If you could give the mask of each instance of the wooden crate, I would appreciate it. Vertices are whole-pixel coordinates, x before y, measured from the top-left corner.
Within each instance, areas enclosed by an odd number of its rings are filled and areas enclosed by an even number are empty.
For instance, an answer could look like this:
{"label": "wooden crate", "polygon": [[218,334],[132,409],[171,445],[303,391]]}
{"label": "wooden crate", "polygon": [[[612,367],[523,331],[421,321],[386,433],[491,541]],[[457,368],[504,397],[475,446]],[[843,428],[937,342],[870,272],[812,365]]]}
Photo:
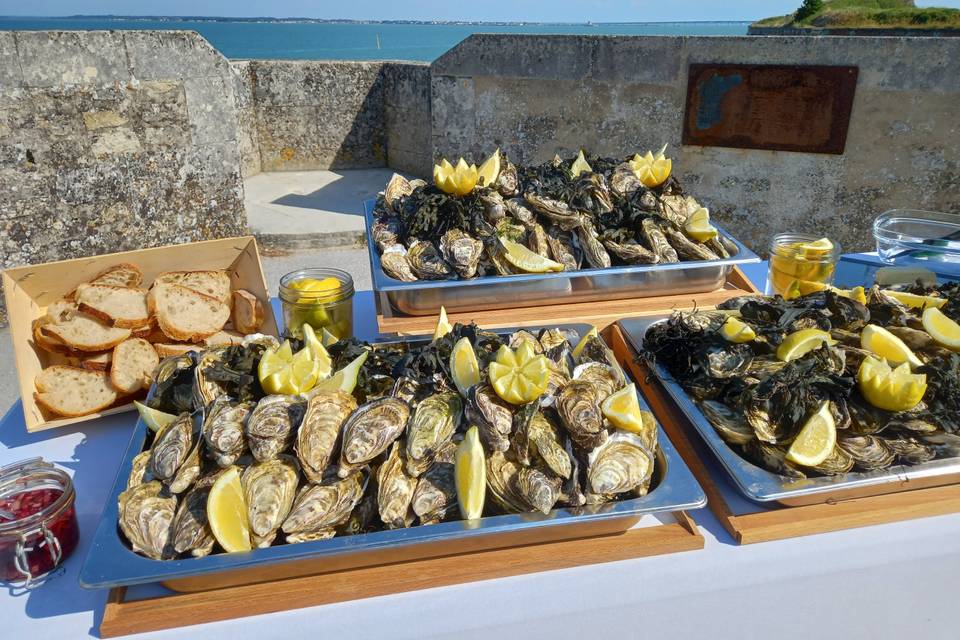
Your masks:
{"label": "wooden crate", "polygon": [[[590,323],[602,329],[622,318],[650,315],[676,309],[709,308],[733,297],[759,292],[738,266],[733,266],[724,287],[711,292],[567,304],[556,304],[513,309],[454,313],[449,314],[450,322],[476,322],[478,326],[488,329],[556,324]],[[394,311],[383,294],[375,294],[378,326],[381,333],[392,333],[410,335],[433,333],[436,324],[437,316],[408,316]]]}
{"label": "wooden crate", "polygon": [[255,237],[247,236],[109,254],[9,269],[3,272],[2,278],[26,427],[31,432],[64,426],[134,409],[130,402],[78,418],[62,418],[47,414],[34,401],[34,380],[43,368],[57,363],[59,357],[33,345],[32,322],[45,314],[48,305],[61,299],[80,284],[88,281],[110,266],[125,262],[137,265],[144,274],[144,283],[149,284],[161,272],[179,270],[229,270],[233,289],[245,289],[257,296],[264,305],[265,317],[261,332],[278,335],[277,328],[258,252]]}
{"label": "wooden crate", "polygon": [[325,574],[191,593],[174,593],[138,599],[130,598],[126,588],[111,589],[99,629],[101,637],[106,638],[385,595],[559,569],[700,549],[704,548],[704,539],[691,519],[683,512],[677,512],[665,523],[634,528],[620,534],[576,539],[474,552],[330,572]]}
{"label": "wooden crate", "polygon": [[789,507],[776,505],[764,506],[746,499],[738,491],[683,413],[647,366],[640,361],[618,325],[609,327],[605,337],[620,361],[630,372],[664,429],[707,495],[709,508],[738,544],[749,544],[937,515],[960,512],[960,484],[915,489],[875,496],[836,500],[821,504]]}

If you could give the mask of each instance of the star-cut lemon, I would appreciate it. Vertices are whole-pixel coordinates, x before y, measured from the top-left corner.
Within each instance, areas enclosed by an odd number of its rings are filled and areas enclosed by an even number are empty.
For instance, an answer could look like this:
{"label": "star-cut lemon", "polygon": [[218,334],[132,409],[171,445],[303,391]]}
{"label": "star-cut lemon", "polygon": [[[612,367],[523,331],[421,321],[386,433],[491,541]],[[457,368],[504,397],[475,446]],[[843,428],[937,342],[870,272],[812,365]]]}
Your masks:
{"label": "star-cut lemon", "polygon": [[665,182],[670,176],[672,169],[672,160],[665,157],[664,153],[667,145],[666,144],[656,156],[649,150],[644,156],[635,155],[633,159],[629,161],[629,165],[640,182],[645,186],[649,188],[653,188]]}
{"label": "star-cut lemon", "polygon": [[450,164],[449,160],[443,159],[439,165],[434,165],[433,174],[435,184],[442,191],[448,194],[462,196],[470,193],[478,183],[479,173],[475,165],[468,165],[464,159],[460,158],[455,166]]}
{"label": "star-cut lemon", "polygon": [[497,352],[495,360],[488,365],[488,374],[491,385],[500,398],[514,405],[523,405],[537,400],[547,388],[550,374],[546,356],[536,354],[529,343],[523,342],[515,351],[503,344]]}
{"label": "star-cut lemon", "polygon": [[960,351],[960,325],[956,322],[944,314],[939,308],[930,307],[924,310],[922,317],[922,323],[924,328],[934,339],[939,344],[949,349],[956,351]]}
{"label": "star-cut lemon", "polygon": [[298,394],[312,389],[320,378],[321,364],[313,355],[307,346],[294,354],[289,341],[285,340],[277,349],[269,350],[264,353],[258,366],[258,372],[259,380],[264,391],[269,394]]}
{"label": "star-cut lemon", "polygon": [[867,356],[862,362],[857,375],[858,386],[864,398],[873,406],[889,411],[906,411],[912,409],[922,400],[927,388],[927,378],[925,374],[912,374],[909,364],[905,362],[894,369],[884,359]]}

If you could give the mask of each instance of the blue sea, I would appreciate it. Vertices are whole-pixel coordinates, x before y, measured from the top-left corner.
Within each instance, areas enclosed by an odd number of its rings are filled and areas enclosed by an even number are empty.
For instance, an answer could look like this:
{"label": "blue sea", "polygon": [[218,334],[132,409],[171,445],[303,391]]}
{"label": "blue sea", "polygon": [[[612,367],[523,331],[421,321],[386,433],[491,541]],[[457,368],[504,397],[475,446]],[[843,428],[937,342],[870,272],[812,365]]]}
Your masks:
{"label": "blue sea", "polygon": [[0,30],[87,30],[122,29],[196,30],[229,59],[348,59],[357,60],[390,59],[432,61],[472,33],[575,34],[606,35],[746,35],[748,22],[605,23],[592,25],[552,24],[501,25],[487,24],[392,24],[288,23],[236,21],[173,21],[141,19],[51,18],[22,18],[0,17]]}

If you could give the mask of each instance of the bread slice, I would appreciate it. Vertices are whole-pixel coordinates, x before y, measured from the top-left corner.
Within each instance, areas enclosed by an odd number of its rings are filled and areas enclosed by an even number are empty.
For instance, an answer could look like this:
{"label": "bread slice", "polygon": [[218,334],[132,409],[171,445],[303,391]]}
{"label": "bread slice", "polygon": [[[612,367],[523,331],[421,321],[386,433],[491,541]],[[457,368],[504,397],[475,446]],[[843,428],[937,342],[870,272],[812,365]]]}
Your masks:
{"label": "bread slice", "polygon": [[108,351],[103,353],[81,359],[79,365],[81,368],[94,371],[109,371],[112,358],[112,351]]}
{"label": "bread slice", "polygon": [[230,307],[221,301],[180,285],[168,283],[155,283],[148,296],[148,307],[151,313],[155,315],[159,326],[163,333],[175,341],[186,342],[198,342],[220,331],[230,317]]}
{"label": "bread slice", "polygon": [[201,345],[180,343],[156,343],[152,345],[160,358],[165,358],[173,356],[178,356],[193,351],[199,351],[203,348]]}
{"label": "bread slice", "polygon": [[76,288],[75,297],[81,311],[97,317],[118,327],[129,328],[139,328],[149,324],[150,316],[147,306],[146,299],[147,291],[142,289],[98,284],[82,284]]}
{"label": "bread slice", "polygon": [[133,288],[138,286],[142,283],[143,277],[142,273],[136,265],[129,263],[120,263],[110,267],[99,274],[91,280],[90,284],[99,284]]}
{"label": "bread slice", "polygon": [[35,380],[37,391],[34,396],[38,405],[50,412],[64,417],[78,417],[97,412],[110,406],[118,399],[118,394],[105,372],[92,371],[75,367],[56,365],[43,370]]}
{"label": "bread slice", "polygon": [[65,322],[56,322],[41,325],[40,330],[45,336],[54,338],[73,350],[87,352],[99,352],[111,349],[121,342],[129,338],[131,333],[130,329],[107,326],[97,319],[82,313],[78,313]]}
{"label": "bread slice", "polygon": [[42,330],[44,326],[51,323],[48,318],[45,316],[32,321],[32,332],[34,344],[48,353],[66,355],[70,355],[72,350],[55,337],[46,335]]}
{"label": "bread slice", "polygon": [[73,317],[78,312],[78,305],[74,301],[63,299],[50,304],[47,308],[46,313],[47,318],[52,322],[63,322]]}
{"label": "bread slice", "polygon": [[132,338],[121,343],[113,349],[113,361],[110,371],[110,380],[114,387],[122,393],[130,394],[140,390],[149,388],[154,370],[159,362],[159,357],[153,346],[144,339]]}
{"label": "bread slice", "polygon": [[149,322],[143,326],[137,327],[131,329],[131,337],[147,339],[149,341],[149,337],[155,334],[162,334],[156,325],[155,320],[151,318]]}
{"label": "bread slice", "polygon": [[203,340],[203,342],[205,347],[219,346],[238,345],[242,343],[244,335],[228,330],[222,330]]}
{"label": "bread slice", "polygon": [[229,274],[222,270],[209,270],[205,271],[183,271],[167,272],[159,275],[154,281],[153,285],[164,284],[177,284],[216,299],[228,305],[232,305],[231,283]]}
{"label": "bread slice", "polygon": [[263,305],[257,297],[248,291],[240,289],[233,292],[233,303],[232,320],[235,330],[245,335],[257,332],[264,321],[265,316]]}

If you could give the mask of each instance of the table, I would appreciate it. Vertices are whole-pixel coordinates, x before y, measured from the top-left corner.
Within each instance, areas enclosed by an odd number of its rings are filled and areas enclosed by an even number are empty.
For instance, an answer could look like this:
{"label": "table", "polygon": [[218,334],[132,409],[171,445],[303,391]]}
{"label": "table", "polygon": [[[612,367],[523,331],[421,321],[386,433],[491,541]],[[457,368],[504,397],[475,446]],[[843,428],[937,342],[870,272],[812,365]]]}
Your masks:
{"label": "table", "polygon": [[[489,638],[551,639],[574,637],[663,638],[740,638],[775,637],[781,640],[842,637],[847,640],[895,637],[954,640],[959,636],[953,614],[960,577],[960,514],[937,517],[754,545],[737,547],[708,509],[691,512],[706,538],[705,550],[493,580],[145,634],[146,638],[264,639],[301,637],[306,629],[316,638]],[[35,640],[94,637],[107,592],[80,589],[77,576],[130,433],[135,414],[130,413],[72,427],[27,435],[20,406],[17,402],[0,422],[0,465],[39,455],[72,473],[77,490],[77,509],[81,532],[80,544],[59,575],[34,592],[0,594],[2,638]],[[360,291],[355,298],[355,331],[360,338],[371,339],[377,335],[372,291]],[[755,283],[765,282],[765,265],[747,265],[746,272]]]}

